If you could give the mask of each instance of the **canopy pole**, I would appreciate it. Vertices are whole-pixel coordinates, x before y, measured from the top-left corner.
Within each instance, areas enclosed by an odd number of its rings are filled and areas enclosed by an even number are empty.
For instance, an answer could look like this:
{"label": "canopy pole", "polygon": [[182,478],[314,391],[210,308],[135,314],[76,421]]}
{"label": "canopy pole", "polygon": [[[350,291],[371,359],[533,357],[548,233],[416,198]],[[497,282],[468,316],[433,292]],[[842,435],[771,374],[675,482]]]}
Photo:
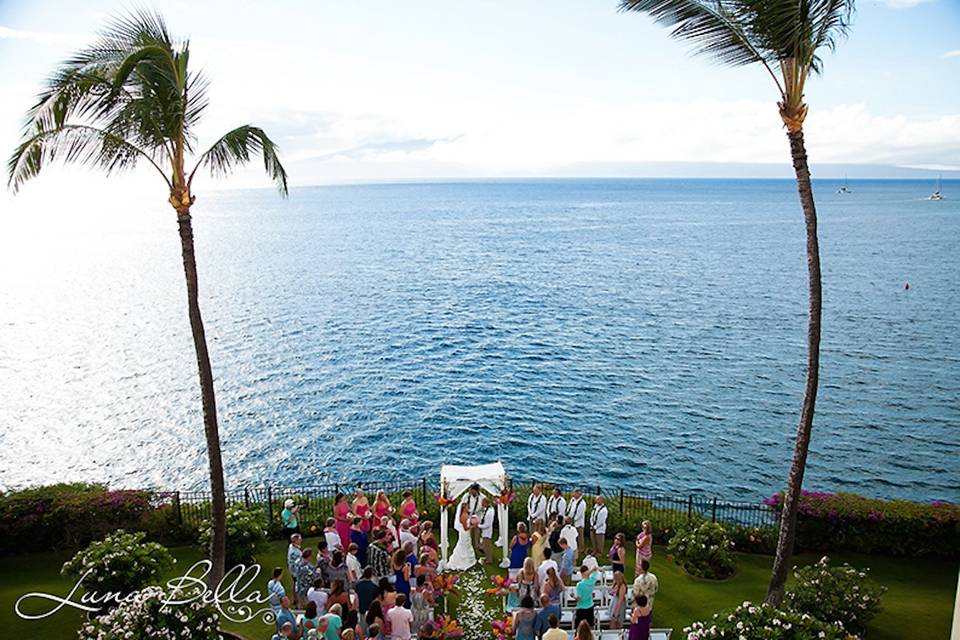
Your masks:
{"label": "canopy pole", "polygon": [[501,568],[510,568],[510,562],[508,545],[509,535],[509,506],[498,502],[500,511],[498,516],[500,527],[500,544],[502,547],[503,556],[500,565]]}

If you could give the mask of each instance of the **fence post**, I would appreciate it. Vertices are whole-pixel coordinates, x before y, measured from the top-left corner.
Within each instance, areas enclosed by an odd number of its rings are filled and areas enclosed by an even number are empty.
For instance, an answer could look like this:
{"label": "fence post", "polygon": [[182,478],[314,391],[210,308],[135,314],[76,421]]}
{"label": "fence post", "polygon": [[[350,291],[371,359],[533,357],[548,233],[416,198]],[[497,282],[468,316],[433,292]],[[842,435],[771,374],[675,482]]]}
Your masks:
{"label": "fence post", "polygon": [[178,522],[179,526],[183,524],[183,518],[181,502],[180,493],[181,492],[177,491],[174,496]]}
{"label": "fence post", "polygon": [[624,514],[624,489],[621,487],[619,494],[619,508],[621,516],[622,518]]}
{"label": "fence post", "polygon": [[250,508],[249,489],[245,487],[244,490],[244,498],[245,508],[249,510]]}
{"label": "fence post", "polygon": [[692,495],[688,495],[687,516],[688,522],[692,519],[693,497]]}
{"label": "fence post", "polygon": [[268,512],[268,518],[272,526],[273,520],[273,508],[272,489],[268,485],[267,490]]}
{"label": "fence post", "polygon": [[423,510],[426,508],[427,500],[427,482],[426,477],[423,477],[421,486],[422,490],[422,500],[421,502]]}
{"label": "fence post", "polygon": [[712,523],[716,523],[717,500],[717,499],[716,495],[713,497],[712,508]]}

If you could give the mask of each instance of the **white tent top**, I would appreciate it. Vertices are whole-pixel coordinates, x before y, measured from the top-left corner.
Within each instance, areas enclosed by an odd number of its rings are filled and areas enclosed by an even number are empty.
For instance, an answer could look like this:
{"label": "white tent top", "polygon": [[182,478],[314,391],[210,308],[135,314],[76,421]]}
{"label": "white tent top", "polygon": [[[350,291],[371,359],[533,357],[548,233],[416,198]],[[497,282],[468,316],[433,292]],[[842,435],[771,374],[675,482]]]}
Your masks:
{"label": "white tent top", "polygon": [[499,495],[505,489],[507,477],[503,464],[499,461],[494,463],[472,466],[442,465],[440,475],[441,488],[446,483],[447,499],[455,499],[468,490],[471,485],[475,483],[479,485],[481,489],[493,495]]}

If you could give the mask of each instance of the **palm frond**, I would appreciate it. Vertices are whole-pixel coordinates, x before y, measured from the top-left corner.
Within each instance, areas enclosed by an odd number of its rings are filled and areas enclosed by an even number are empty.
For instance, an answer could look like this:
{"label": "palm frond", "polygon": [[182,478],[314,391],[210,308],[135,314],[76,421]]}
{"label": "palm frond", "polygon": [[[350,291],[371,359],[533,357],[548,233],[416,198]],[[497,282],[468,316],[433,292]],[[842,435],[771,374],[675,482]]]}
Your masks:
{"label": "palm frond", "polygon": [[201,166],[209,169],[213,176],[226,176],[236,168],[249,162],[252,156],[261,153],[266,171],[283,195],[288,194],[287,175],[279,159],[277,147],[261,128],[250,125],[244,125],[227,133],[199,157],[196,165],[189,175],[188,186],[192,183],[193,176]]}

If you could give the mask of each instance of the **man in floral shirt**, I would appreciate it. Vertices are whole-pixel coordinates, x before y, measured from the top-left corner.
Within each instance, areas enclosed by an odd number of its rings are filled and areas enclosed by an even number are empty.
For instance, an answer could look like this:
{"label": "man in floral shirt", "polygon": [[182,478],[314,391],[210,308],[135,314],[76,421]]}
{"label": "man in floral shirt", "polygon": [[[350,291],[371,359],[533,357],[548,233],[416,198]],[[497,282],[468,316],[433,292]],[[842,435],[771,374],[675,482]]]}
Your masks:
{"label": "man in floral shirt", "polygon": [[391,575],[390,560],[389,554],[385,547],[384,541],[385,533],[384,529],[377,529],[374,533],[374,540],[370,545],[368,549],[368,564],[372,568],[375,580],[383,577],[387,577]]}

